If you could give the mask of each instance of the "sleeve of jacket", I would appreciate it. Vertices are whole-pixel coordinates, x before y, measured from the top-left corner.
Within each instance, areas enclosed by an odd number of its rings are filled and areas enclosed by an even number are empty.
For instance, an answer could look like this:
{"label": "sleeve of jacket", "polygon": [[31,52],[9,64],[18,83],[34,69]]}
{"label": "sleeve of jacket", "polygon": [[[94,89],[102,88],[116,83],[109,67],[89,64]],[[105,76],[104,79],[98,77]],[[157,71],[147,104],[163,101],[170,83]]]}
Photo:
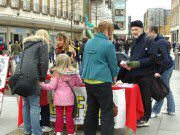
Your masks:
{"label": "sleeve of jacket", "polygon": [[39,78],[40,76],[39,80],[41,81],[45,81],[46,76],[48,69],[48,63],[49,59],[47,58],[49,58],[48,49],[48,45],[44,43],[45,44],[41,44],[40,46],[40,50],[39,55],[40,53],[39,62]]}
{"label": "sleeve of jacket", "polygon": [[41,83],[40,84],[41,88],[45,90],[55,90],[57,87],[59,78],[57,77],[52,77],[49,83],[47,83],[47,84],[43,82]]}
{"label": "sleeve of jacket", "polygon": [[139,60],[140,64],[140,67],[147,67],[153,64],[157,61],[158,50],[157,43],[153,40],[148,40],[147,42],[147,46],[146,50],[148,54],[148,57],[144,58]]}
{"label": "sleeve of jacket", "polygon": [[108,63],[111,73],[112,77],[116,77],[118,74],[118,69],[119,69],[117,64],[117,62],[118,64],[115,50],[115,46],[112,44],[110,44],[107,46],[106,53]]}

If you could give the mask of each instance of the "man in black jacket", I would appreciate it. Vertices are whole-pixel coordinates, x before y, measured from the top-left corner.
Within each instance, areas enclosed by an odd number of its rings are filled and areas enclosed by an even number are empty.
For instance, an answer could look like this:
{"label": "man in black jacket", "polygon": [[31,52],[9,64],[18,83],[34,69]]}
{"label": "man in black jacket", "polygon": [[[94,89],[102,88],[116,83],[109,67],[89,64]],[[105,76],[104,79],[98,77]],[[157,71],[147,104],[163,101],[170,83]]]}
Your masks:
{"label": "man in black jacket", "polygon": [[[169,47],[168,43],[163,36],[159,33],[158,32],[158,27],[156,26],[150,26],[149,28],[148,26],[147,32],[148,36],[154,39],[156,42],[160,51],[162,52],[162,61],[160,58],[160,66],[156,67],[156,72],[155,76],[157,77],[161,77],[162,79],[166,84],[169,88],[169,93],[166,98],[167,98],[167,110],[165,112],[166,114],[173,115],[175,114],[175,105],[174,98],[172,92],[170,88],[170,84],[169,83],[173,70],[174,66],[173,65],[173,61],[170,55]],[[160,113],[162,105],[164,100],[160,101],[156,101],[153,107],[151,116],[152,118],[157,116],[158,113]]]}
{"label": "man in black jacket", "polygon": [[156,42],[149,38],[147,38],[147,37],[143,30],[143,26],[142,22],[137,20],[137,21],[132,22],[130,26],[131,26],[131,32],[134,38],[134,39],[132,43],[132,47],[131,51],[130,60],[125,63],[127,64],[120,65],[123,67],[127,69],[125,73],[125,77],[127,82],[130,83],[135,83],[139,85],[141,92],[144,109],[144,116],[138,121],[138,125],[137,126],[141,127],[145,127],[149,126],[148,120],[149,120],[151,113],[151,80],[153,79],[154,73],[154,65],[155,65],[158,52]]}

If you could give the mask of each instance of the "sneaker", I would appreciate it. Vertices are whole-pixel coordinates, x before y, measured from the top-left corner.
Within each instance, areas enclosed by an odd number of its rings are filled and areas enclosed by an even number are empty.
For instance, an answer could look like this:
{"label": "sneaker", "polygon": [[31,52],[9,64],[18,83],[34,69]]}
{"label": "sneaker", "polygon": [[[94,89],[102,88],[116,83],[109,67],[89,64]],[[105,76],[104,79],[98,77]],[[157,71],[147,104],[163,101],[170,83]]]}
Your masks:
{"label": "sneaker", "polygon": [[174,115],[175,115],[175,112],[169,112],[166,110],[167,111],[162,111],[163,114]]}
{"label": "sneaker", "polygon": [[63,135],[63,133],[61,132],[57,132],[56,135]]}
{"label": "sneaker", "polygon": [[43,126],[42,129],[43,132],[50,132],[54,130],[50,127],[48,126]]}
{"label": "sneaker", "polygon": [[149,123],[144,121],[141,121],[137,123],[137,127],[148,127],[149,125]]}
{"label": "sneaker", "polygon": [[153,112],[151,114],[151,118],[153,118],[157,117],[157,114]]}
{"label": "sneaker", "polygon": [[170,112],[167,114],[171,115],[175,115],[175,112]]}

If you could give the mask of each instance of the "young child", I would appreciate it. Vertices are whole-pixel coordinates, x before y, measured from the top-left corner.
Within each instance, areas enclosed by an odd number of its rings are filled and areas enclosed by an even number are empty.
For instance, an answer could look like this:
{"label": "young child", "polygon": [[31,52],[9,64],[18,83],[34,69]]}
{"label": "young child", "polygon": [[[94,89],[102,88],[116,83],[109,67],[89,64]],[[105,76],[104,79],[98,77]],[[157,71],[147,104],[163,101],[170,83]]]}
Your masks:
{"label": "young child", "polygon": [[74,123],[72,115],[74,102],[74,95],[71,89],[72,88],[75,86],[79,86],[82,82],[79,75],[78,74],[77,70],[73,68],[71,64],[70,57],[66,54],[60,54],[56,59],[56,65],[54,68],[53,75],[51,79],[50,83],[46,84],[44,83],[40,83],[40,86],[45,90],[54,90],[54,103],[56,107],[56,116],[55,129],[56,135],[62,135],[64,122],[63,115],[64,110],[65,108],[66,116],[66,126],[68,135],[75,135]]}

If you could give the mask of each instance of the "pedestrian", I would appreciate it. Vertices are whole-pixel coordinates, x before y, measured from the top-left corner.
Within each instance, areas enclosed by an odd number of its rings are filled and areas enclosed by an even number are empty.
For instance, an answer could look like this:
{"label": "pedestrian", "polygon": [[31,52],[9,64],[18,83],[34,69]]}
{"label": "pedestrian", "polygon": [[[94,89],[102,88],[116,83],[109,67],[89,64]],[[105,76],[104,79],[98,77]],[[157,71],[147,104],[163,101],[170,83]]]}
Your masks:
{"label": "pedestrian", "polygon": [[153,79],[154,75],[154,67],[156,62],[157,54],[158,54],[156,42],[149,38],[147,38],[146,33],[144,33],[143,27],[143,23],[139,20],[131,22],[130,29],[131,27],[131,32],[134,38],[129,61],[127,61],[125,65],[122,65],[122,70],[124,67],[125,71],[124,76],[122,79],[126,78],[125,82],[138,84],[140,88],[144,110],[144,116],[138,121],[137,126],[140,127],[145,127],[150,126],[148,122],[151,115],[151,80]]}
{"label": "pedestrian", "polygon": [[172,45],[173,49],[173,52],[177,51],[176,50],[176,43],[175,41]]}
{"label": "pedestrian", "polygon": [[130,39],[127,39],[125,43],[124,42],[124,46],[125,54],[129,55],[127,54],[129,54],[129,49],[131,44]]}
{"label": "pedestrian", "polygon": [[27,135],[33,134],[34,135],[42,135],[42,129],[40,125],[40,121],[39,117],[40,113],[40,88],[38,84],[39,80],[40,82],[45,81],[46,75],[48,68],[48,48],[49,36],[46,30],[41,29],[40,31],[39,29],[35,35],[36,36],[32,36],[25,38],[23,42],[24,46],[23,54],[20,59],[21,59],[16,68],[15,74],[20,74],[20,73],[30,78],[34,78],[37,82],[37,86],[32,86],[31,96],[23,97],[23,110],[24,130],[24,134]]}
{"label": "pedestrian", "polygon": [[22,48],[21,47],[19,43],[18,45],[18,41],[15,41],[15,44],[11,46],[11,52],[13,55],[15,61],[17,64],[20,60],[20,54],[22,50]]}
{"label": "pedestrian", "polygon": [[98,123],[99,109],[101,109],[101,134],[104,135],[114,135],[114,124],[113,105],[112,82],[116,82],[116,77],[118,73],[118,69],[116,55],[115,48],[111,41],[109,39],[111,38],[113,31],[113,25],[110,23],[106,21],[102,21],[98,26],[98,33],[91,39],[87,42],[84,49],[83,58],[83,70],[82,77],[84,80],[87,93],[87,110],[84,123],[84,134],[87,135],[96,135],[96,130]]}
{"label": "pedestrian", "polygon": [[74,95],[71,89],[73,89],[74,86],[79,86],[82,82],[78,73],[77,69],[73,68],[71,63],[70,58],[67,54],[61,54],[57,56],[56,61],[56,65],[54,68],[53,76],[51,79],[50,83],[46,84],[44,83],[40,83],[40,86],[45,90],[54,90],[54,104],[56,107],[56,116],[55,129],[56,135],[61,135],[63,134],[64,120],[63,116],[64,112],[64,108],[66,112],[66,126],[68,135],[75,135],[74,123],[72,115],[74,102]]}
{"label": "pedestrian", "polygon": [[[171,115],[175,115],[175,104],[174,99],[170,86],[170,79],[174,68],[173,63],[172,57],[170,55],[170,49],[168,41],[166,41],[164,37],[159,33],[158,32],[158,27],[156,26],[149,26],[147,30],[148,35],[153,38],[156,42],[158,46],[158,47],[162,53],[162,59],[160,59],[160,61],[161,65],[155,69],[157,70],[156,71],[155,76],[157,77],[161,77],[162,79],[166,84],[169,88],[169,93],[166,97],[167,101],[167,108],[165,112],[164,113]],[[159,114],[161,110],[164,100],[160,101],[156,101],[152,109],[151,117],[153,118],[158,116],[156,115]]]}
{"label": "pedestrian", "polygon": [[49,50],[50,48],[49,53],[49,58],[50,64],[52,61],[54,66],[55,62],[54,56],[55,48],[51,41],[50,40],[49,46]]}

